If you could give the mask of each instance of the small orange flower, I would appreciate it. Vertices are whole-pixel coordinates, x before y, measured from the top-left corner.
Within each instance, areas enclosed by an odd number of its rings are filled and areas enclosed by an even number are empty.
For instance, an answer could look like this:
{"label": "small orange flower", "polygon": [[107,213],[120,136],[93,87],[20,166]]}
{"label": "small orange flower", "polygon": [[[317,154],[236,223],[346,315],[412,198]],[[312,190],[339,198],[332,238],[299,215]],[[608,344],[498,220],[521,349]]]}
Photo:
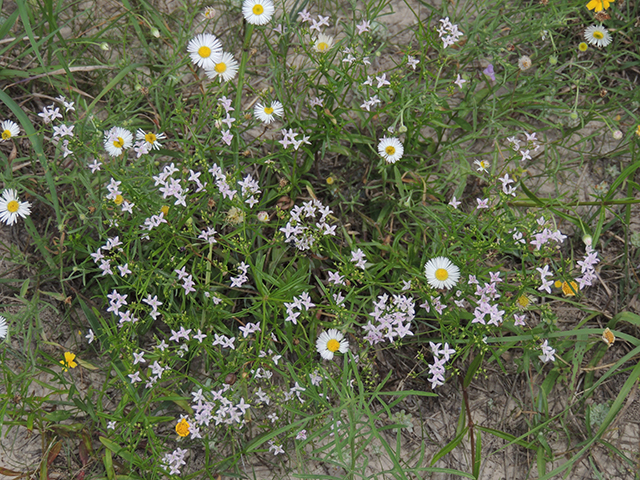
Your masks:
{"label": "small orange flower", "polygon": [[573,281],[568,282],[564,281],[562,282],[558,280],[553,284],[557,288],[561,288],[564,295],[567,296],[575,296],[579,289],[577,282]]}
{"label": "small orange flower", "polygon": [[182,437],[185,437],[189,435],[190,431],[189,429],[190,427],[189,423],[183,418],[177,424],[175,428],[177,434]]}
{"label": "small orange flower", "polygon": [[76,358],[76,355],[70,352],[65,352],[64,356],[64,360],[59,361],[63,365],[62,369],[65,373],[69,368],[73,368],[77,367],[77,363],[73,360]]}
{"label": "small orange flower", "polygon": [[615,342],[616,338],[609,328],[606,328],[603,333],[602,335],[602,339],[607,345],[609,347]]}
{"label": "small orange flower", "polygon": [[578,286],[577,282],[573,281],[569,281],[571,282],[563,282],[562,285],[562,290],[564,295],[567,296],[575,296],[578,291]]}

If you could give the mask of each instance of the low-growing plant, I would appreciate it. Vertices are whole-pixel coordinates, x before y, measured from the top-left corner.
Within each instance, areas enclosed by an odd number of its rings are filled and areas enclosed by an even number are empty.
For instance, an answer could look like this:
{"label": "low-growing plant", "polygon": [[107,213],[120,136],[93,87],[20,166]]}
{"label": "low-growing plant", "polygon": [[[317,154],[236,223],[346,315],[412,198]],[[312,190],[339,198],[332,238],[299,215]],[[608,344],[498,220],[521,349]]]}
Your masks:
{"label": "low-growing plant", "polygon": [[[43,3],[41,20],[22,1],[0,26],[0,33],[22,32],[0,45],[19,73],[44,91],[34,96],[20,80],[0,92],[0,99],[9,110],[3,123],[0,219],[15,237],[7,248],[16,264],[36,267],[20,290],[6,282],[17,300],[36,309],[44,297],[56,299],[70,326],[66,340],[48,338],[50,326],[37,322],[20,349],[19,314],[0,318],[5,386],[1,411],[4,425],[38,431],[48,454],[39,467],[42,477],[62,450],[58,436],[79,439],[80,477],[139,478],[245,476],[260,458],[276,476],[322,477],[311,465],[326,463],[333,478],[411,478],[437,472],[478,479],[490,454],[481,447],[487,434],[535,453],[538,478],[548,478],[572,468],[605,435],[640,372],[625,365],[638,350],[638,339],[616,328],[619,319],[638,324],[635,314],[608,311],[591,297],[611,267],[611,231],[622,231],[626,259],[636,183],[633,83],[625,77],[637,55],[624,42],[635,12],[592,1],[598,24],[591,26],[585,5],[460,3],[440,6],[378,2],[351,5],[273,4],[271,0],[247,0],[200,8],[184,4],[171,14],[148,4],[129,5],[105,23],[88,27],[93,14],[73,19],[74,5]],[[470,386],[492,372],[515,372],[531,380],[531,411],[521,435],[473,422]],[[403,434],[426,438],[425,429],[407,409],[410,399],[427,402],[444,388],[458,388],[462,398],[455,436],[428,456],[424,446],[407,455]],[[587,372],[585,388],[559,412],[549,410],[547,400],[558,381],[576,391],[577,376],[595,367],[618,337],[635,346],[597,380]],[[586,196],[565,187],[566,179],[584,172],[600,154],[605,137],[619,165]],[[562,421],[584,409],[586,432],[564,465],[546,468],[559,457],[550,440]],[[614,400],[589,406],[585,402],[606,378],[625,373],[624,385]],[[415,17],[415,24],[394,34],[385,20],[393,7]],[[458,448],[470,450],[466,469],[445,469],[439,461]],[[46,393],[26,400],[32,381],[20,371],[24,363]],[[107,68],[73,66],[69,54],[82,61],[103,62]],[[578,320],[563,321],[561,306],[581,313]],[[393,371],[400,359],[412,366],[406,375]],[[623,451],[609,448],[629,465],[633,462]],[[584,128],[597,119],[599,127],[586,134]]]}

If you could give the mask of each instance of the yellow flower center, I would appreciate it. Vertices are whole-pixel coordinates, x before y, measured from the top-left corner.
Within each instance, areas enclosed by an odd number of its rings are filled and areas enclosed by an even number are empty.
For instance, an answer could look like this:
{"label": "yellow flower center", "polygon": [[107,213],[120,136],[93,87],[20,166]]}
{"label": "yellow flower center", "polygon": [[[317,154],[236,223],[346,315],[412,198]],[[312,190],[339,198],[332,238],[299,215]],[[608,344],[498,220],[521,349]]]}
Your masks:
{"label": "yellow flower center", "polygon": [[593,31],[593,37],[599,40],[603,39],[604,37],[603,33],[599,31],[595,31],[594,33]]}
{"label": "yellow flower center", "polygon": [[580,51],[584,52],[585,51],[589,48],[585,42],[581,42],[578,47]]}
{"label": "yellow flower center", "polygon": [[161,211],[164,215],[166,217],[168,215],[169,211],[169,206],[165,206],[167,205],[161,207]]}
{"label": "yellow flower center", "polygon": [[201,46],[198,50],[198,55],[203,58],[209,58],[211,54],[211,49],[207,46]]}
{"label": "yellow flower center", "polygon": [[175,428],[176,432],[179,436],[184,437],[188,436],[190,432],[189,427],[190,429],[189,423],[184,419],[182,419],[176,426]]}
{"label": "yellow flower center", "polygon": [[390,156],[395,154],[396,150],[393,146],[390,145],[385,148],[385,150],[386,154]]}
{"label": "yellow flower center", "polygon": [[317,46],[317,50],[321,52],[323,52],[329,48],[329,45],[325,42],[319,42]]}
{"label": "yellow flower center", "polygon": [[10,213],[14,213],[18,211],[19,207],[19,203],[17,201],[13,200],[7,203],[7,209]]}
{"label": "yellow flower center", "polygon": [[530,300],[528,296],[526,295],[521,295],[517,300],[518,305],[522,308],[526,308],[530,303]]}
{"label": "yellow flower center", "polygon": [[225,72],[227,69],[227,67],[225,63],[221,62],[219,63],[217,63],[214,68],[215,71],[220,74]]}
{"label": "yellow flower center", "polygon": [[262,5],[258,4],[257,4],[253,6],[252,11],[254,15],[262,15],[264,11],[264,7]]}
{"label": "yellow flower center", "polygon": [[120,194],[118,194],[115,199],[114,202],[116,205],[121,205],[123,203],[124,199],[124,197]]}
{"label": "yellow flower center", "polygon": [[436,279],[440,281],[444,281],[448,279],[449,275],[448,271],[444,268],[440,268],[436,270],[435,275]]}
{"label": "yellow flower center", "polygon": [[11,134],[10,130],[7,129],[2,132],[2,139],[5,140],[9,140],[7,139],[11,138]]}
{"label": "yellow flower center", "polygon": [[338,340],[334,339],[330,339],[327,343],[327,349],[332,352],[334,352],[338,351],[340,347],[340,343]]}
{"label": "yellow flower center", "polygon": [[113,141],[113,145],[117,148],[119,149],[123,148],[125,142],[124,141],[121,137],[117,137],[117,140]]}
{"label": "yellow flower center", "polygon": [[146,142],[147,142],[150,144],[156,143],[155,142],[157,138],[155,134],[153,133],[147,133],[144,137]]}

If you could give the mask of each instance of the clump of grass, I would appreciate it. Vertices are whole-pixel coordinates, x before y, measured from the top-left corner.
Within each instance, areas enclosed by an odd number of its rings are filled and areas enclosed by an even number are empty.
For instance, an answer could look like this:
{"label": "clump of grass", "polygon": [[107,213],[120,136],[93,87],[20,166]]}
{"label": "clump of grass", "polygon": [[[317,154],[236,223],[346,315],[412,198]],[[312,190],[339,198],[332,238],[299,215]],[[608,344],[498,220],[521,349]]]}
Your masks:
{"label": "clump of grass", "polygon": [[[167,15],[147,4],[126,10],[97,28],[88,17],[70,23],[80,39],[61,30],[74,7],[37,17],[22,4],[0,27],[5,34],[19,17],[30,44],[21,45],[18,37],[2,45],[15,70],[48,93],[33,95],[20,81],[0,95],[12,116],[3,123],[1,220],[29,233],[28,246],[38,261],[37,284],[12,293],[34,310],[45,295],[64,304],[73,332],[64,343],[50,342],[41,323],[29,335],[29,370],[47,374],[45,397],[18,402],[33,381],[3,361],[7,389],[2,412],[15,425],[39,430],[46,449],[61,430],[82,440],[81,474],[158,478],[167,476],[237,474],[262,457],[277,471],[317,476],[306,468],[310,461],[327,462],[348,478],[388,475],[398,479],[440,470],[476,478],[491,454],[482,449],[482,433],[535,452],[540,479],[568,470],[606,433],[640,371],[635,367],[607,412],[600,411],[584,424],[593,434],[580,440],[581,450],[562,466],[545,473],[557,455],[544,436],[576,411],[605,379],[621,372],[638,348],[637,340],[615,327],[619,320],[638,322],[629,312],[613,317],[606,326],[635,347],[597,380],[589,373],[585,390],[560,413],[550,413],[545,405],[555,383],[562,379],[574,389],[584,361],[594,368],[614,341],[602,342],[601,309],[592,299],[609,267],[612,228],[627,237],[634,194],[635,109],[626,100],[634,85],[614,58],[633,58],[621,39],[635,17],[631,11],[612,10],[613,43],[585,50],[578,43],[595,35],[587,9],[572,6],[463,3],[455,9],[394,5],[415,16],[411,42],[399,44],[384,22],[391,5],[370,1],[364,8],[272,5],[271,0],[248,1]],[[469,386],[492,367],[505,372],[507,355],[520,374],[545,378],[531,395],[533,415],[521,436],[472,422]],[[403,429],[413,433],[412,420],[403,407],[410,397],[434,397],[445,384],[459,385],[463,400],[456,436],[434,452],[403,453]],[[583,171],[593,161],[604,138],[616,140],[610,153],[622,166],[585,201],[563,187],[564,179]],[[409,376],[423,388],[388,390],[400,377],[381,368],[381,360],[413,359]],[[439,468],[449,452],[466,444],[471,452],[466,471]],[[15,355],[22,317],[10,320],[4,356]],[[558,311],[565,304],[583,313],[579,322],[560,323]],[[385,453],[389,467],[370,465],[371,448]],[[105,373],[84,389],[82,377],[100,366]],[[66,57],[71,54],[90,65],[76,71]],[[576,140],[575,133],[597,120],[598,128]],[[63,406],[56,416],[44,411],[48,403]],[[108,73],[95,60],[116,65]]]}

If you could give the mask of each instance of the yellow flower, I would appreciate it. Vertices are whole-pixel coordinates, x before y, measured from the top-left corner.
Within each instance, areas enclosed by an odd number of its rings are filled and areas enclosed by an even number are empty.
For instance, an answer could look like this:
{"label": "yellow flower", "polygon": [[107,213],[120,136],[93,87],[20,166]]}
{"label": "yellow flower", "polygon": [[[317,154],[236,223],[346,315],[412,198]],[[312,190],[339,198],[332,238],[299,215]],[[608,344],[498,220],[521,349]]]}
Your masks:
{"label": "yellow flower", "polygon": [[69,368],[73,368],[77,367],[77,363],[73,360],[76,358],[76,355],[70,352],[65,352],[64,356],[64,360],[59,361],[63,365],[62,369],[65,373]]}
{"label": "yellow flower", "polygon": [[189,423],[183,418],[178,423],[175,428],[177,434],[182,437],[185,437],[189,435],[190,431],[189,429],[190,427]]}
{"label": "yellow flower", "polygon": [[608,8],[609,8],[610,2],[609,0],[590,0],[588,4],[586,5],[589,10],[594,10],[595,12],[599,12]]}
{"label": "yellow flower", "polygon": [[575,296],[579,289],[577,282],[573,281],[568,282],[564,281],[556,281],[554,285],[557,288],[561,288],[564,295],[567,296]]}
{"label": "yellow flower", "polygon": [[640,126],[639,124],[636,130],[636,135],[640,136]]}
{"label": "yellow flower", "polygon": [[578,47],[578,49],[582,52],[586,51],[588,49],[588,45],[584,42],[581,42]]}

